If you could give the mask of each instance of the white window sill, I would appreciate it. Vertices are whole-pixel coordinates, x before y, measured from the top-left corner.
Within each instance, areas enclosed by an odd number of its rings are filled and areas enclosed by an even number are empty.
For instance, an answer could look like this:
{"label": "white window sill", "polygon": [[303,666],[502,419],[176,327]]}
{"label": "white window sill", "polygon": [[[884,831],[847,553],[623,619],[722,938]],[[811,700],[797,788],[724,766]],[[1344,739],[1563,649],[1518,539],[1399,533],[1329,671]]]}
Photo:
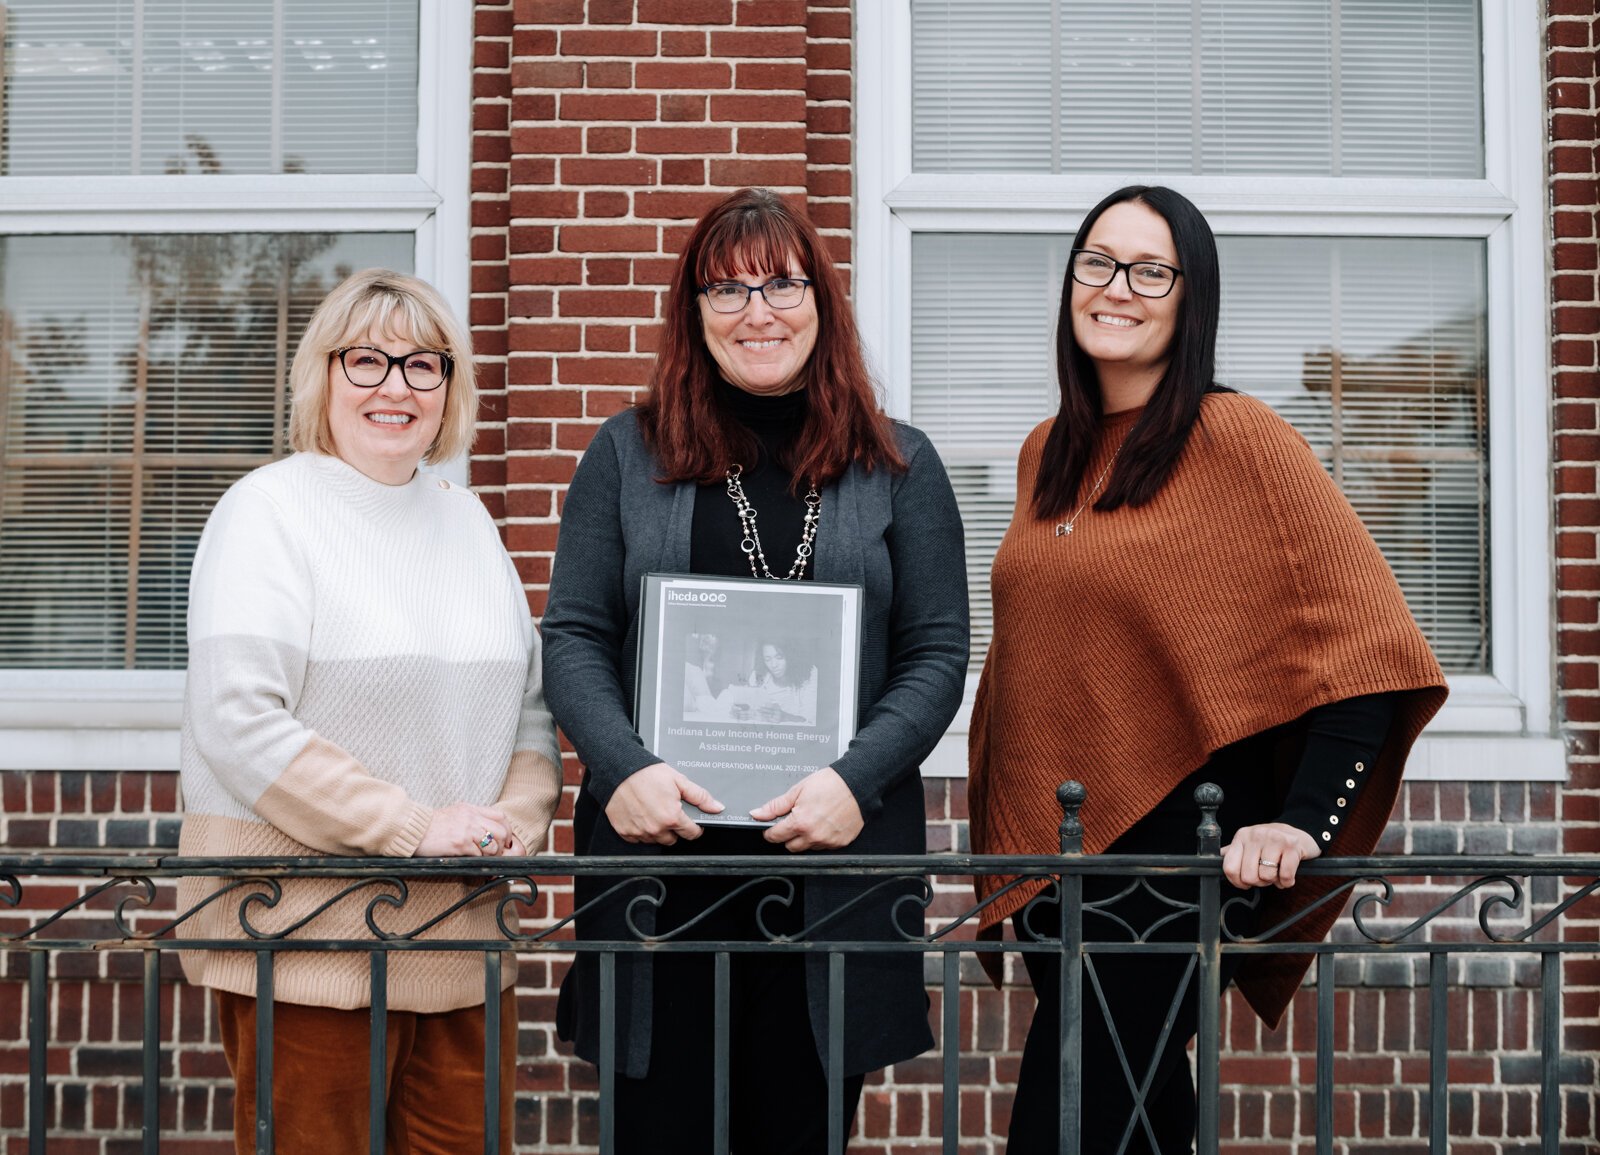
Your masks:
{"label": "white window sill", "polygon": [[[1561,738],[1524,732],[1524,708],[1519,700],[1491,677],[1460,677],[1452,679],[1450,699],[1429,725],[1413,749],[1406,768],[1407,781],[1565,781],[1567,777],[1566,748]],[[969,679],[967,697],[949,730],[922,766],[924,778],[964,778],[967,773],[967,738],[976,679]]]}
{"label": "white window sill", "polygon": [[179,761],[179,731],[185,675],[181,672],[69,671],[0,671],[0,770],[177,770]]}
{"label": "white window sill", "polygon": [[[1536,781],[1565,782],[1567,775],[1565,744],[1558,738],[1526,735],[1498,736],[1425,733],[1413,748],[1404,777],[1409,781]],[[950,730],[922,766],[924,778],[965,778],[967,773],[966,731]]]}
{"label": "white window sill", "polygon": [[[175,727],[151,728],[4,728],[0,728],[0,770],[76,771],[176,771],[179,765],[179,730]],[[1532,736],[1424,735],[1414,748],[1406,772],[1408,781],[1565,781],[1567,774],[1565,746],[1558,738]],[[967,771],[966,733],[953,730],[944,737],[921,768],[925,778],[965,778]]]}
{"label": "white window sill", "polygon": [[[179,735],[184,677],[183,672],[0,671],[0,770],[177,770],[179,763]],[[1567,775],[1565,746],[1560,738],[1522,732],[1523,711],[1518,701],[1490,678],[1455,679],[1450,701],[1420,738],[1407,765],[1407,779],[1421,781],[1564,781]],[[967,698],[951,727],[922,767],[925,778],[958,778],[967,776],[966,745],[975,680],[970,678]]]}
{"label": "white window sill", "polygon": [[0,729],[0,770],[67,771],[175,771],[179,768],[179,730],[174,727],[156,729],[116,728],[64,728]]}

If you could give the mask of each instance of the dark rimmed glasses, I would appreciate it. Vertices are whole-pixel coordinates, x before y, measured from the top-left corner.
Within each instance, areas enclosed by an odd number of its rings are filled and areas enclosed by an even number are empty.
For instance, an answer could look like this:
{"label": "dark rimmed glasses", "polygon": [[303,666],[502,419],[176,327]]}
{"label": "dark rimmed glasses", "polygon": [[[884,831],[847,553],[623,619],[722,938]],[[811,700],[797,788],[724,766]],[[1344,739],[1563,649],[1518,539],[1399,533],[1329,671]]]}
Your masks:
{"label": "dark rimmed glasses", "polygon": [[813,283],[810,279],[793,277],[777,277],[759,285],[749,285],[736,281],[720,281],[703,286],[701,290],[713,310],[720,313],[734,313],[745,309],[753,293],[760,293],[772,309],[789,309],[798,306],[804,298],[807,286]]}
{"label": "dark rimmed glasses", "polygon": [[1125,272],[1128,286],[1133,293],[1149,298],[1161,298],[1170,294],[1182,272],[1177,268],[1155,261],[1120,262],[1108,255],[1091,249],[1076,248],[1071,251],[1071,277],[1077,282],[1089,287],[1105,287],[1114,280],[1118,272]]}
{"label": "dark rimmed glasses", "polygon": [[406,386],[415,391],[432,391],[444,384],[450,376],[453,363],[449,354],[439,351],[417,350],[401,355],[391,355],[373,346],[357,345],[336,350],[330,355],[338,359],[349,383],[362,388],[376,388],[386,380],[392,368],[398,364]]}

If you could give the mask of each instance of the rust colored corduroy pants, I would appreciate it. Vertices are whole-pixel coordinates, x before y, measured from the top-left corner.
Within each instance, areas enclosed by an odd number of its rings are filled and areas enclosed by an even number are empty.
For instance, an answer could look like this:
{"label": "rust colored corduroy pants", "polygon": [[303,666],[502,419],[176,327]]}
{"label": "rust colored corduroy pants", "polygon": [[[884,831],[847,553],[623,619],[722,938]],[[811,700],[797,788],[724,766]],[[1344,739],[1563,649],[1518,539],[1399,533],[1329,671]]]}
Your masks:
{"label": "rust colored corduroy pants", "polygon": [[[273,1098],[274,1131],[278,1155],[357,1155],[368,1151],[370,1012],[274,1003]],[[386,1151],[391,1155],[466,1155],[483,1150],[485,1015],[482,1005],[436,1014],[390,1011],[387,1029],[387,1076]],[[236,1150],[242,1155],[255,1151],[256,999],[220,991],[216,992],[221,1041],[236,1085],[234,1120]],[[514,992],[506,990],[501,999],[500,1091],[500,1150],[510,1153],[517,1036]]]}

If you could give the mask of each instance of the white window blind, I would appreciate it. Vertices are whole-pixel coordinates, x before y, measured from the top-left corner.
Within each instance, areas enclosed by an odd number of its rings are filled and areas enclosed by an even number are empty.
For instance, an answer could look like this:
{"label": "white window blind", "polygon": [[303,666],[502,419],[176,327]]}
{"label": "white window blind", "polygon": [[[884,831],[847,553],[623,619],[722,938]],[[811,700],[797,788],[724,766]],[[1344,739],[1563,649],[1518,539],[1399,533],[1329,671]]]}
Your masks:
{"label": "white window blind", "polygon": [[190,562],[206,517],[223,490],[244,472],[285,454],[288,364],[313,307],[350,271],[375,265],[410,269],[414,241],[409,234],[298,234],[0,237],[0,590],[0,667],[172,669],[186,660],[185,610]]}
{"label": "white window blind", "polygon": [[415,172],[417,163],[418,7],[414,0],[12,0],[0,6],[5,87],[0,132],[0,176]]}
{"label": "white window blind", "polygon": [[1015,455],[1028,431],[1055,410],[1057,398],[1051,341],[1070,237],[1017,234],[980,235],[925,233],[913,237],[911,303],[911,422],[932,437],[949,472],[963,518],[972,626],[972,669],[979,670],[992,632],[992,606],[989,594],[989,566],[1011,518],[1016,489]]}
{"label": "white window blind", "polygon": [[1282,176],[1472,178],[1483,176],[1482,71],[1478,0],[988,0],[913,0],[912,81],[913,169],[924,172],[989,172],[1263,174]]}
{"label": "white window blind", "polygon": [[[1305,435],[1358,510],[1397,574],[1414,613],[1448,671],[1481,673],[1489,668],[1487,599],[1486,288],[1483,242],[1463,239],[1222,238],[1223,304],[1217,379],[1271,403]],[[918,233],[912,243],[911,420],[933,438],[949,467],[968,534],[968,570],[973,603],[973,669],[981,663],[990,634],[989,564],[1013,512],[1016,450],[1030,429],[1056,410],[1053,329],[1070,235]]]}

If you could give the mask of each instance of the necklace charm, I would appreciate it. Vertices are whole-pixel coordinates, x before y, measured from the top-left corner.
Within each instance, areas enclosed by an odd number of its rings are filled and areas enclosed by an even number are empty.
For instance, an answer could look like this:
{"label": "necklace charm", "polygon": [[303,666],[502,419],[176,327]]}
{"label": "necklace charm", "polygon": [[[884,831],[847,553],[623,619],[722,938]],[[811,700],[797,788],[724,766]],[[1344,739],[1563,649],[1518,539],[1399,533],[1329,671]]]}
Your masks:
{"label": "necklace charm", "polygon": [[1066,521],[1055,525],[1054,536],[1058,538],[1071,535],[1074,530],[1076,522],[1094,500],[1100,489],[1102,484],[1120,452],[1120,444],[1100,472],[1085,499]]}
{"label": "necklace charm", "polygon": [[734,502],[743,533],[740,545],[749,562],[753,577],[764,577],[774,580],[795,580],[803,575],[813,551],[813,545],[820,516],[821,501],[819,492],[813,483],[804,498],[806,506],[802,538],[796,550],[796,557],[787,574],[780,578],[769,569],[756,526],[756,509],[749,501],[740,481],[742,466],[736,463],[727,470],[727,493]]}

